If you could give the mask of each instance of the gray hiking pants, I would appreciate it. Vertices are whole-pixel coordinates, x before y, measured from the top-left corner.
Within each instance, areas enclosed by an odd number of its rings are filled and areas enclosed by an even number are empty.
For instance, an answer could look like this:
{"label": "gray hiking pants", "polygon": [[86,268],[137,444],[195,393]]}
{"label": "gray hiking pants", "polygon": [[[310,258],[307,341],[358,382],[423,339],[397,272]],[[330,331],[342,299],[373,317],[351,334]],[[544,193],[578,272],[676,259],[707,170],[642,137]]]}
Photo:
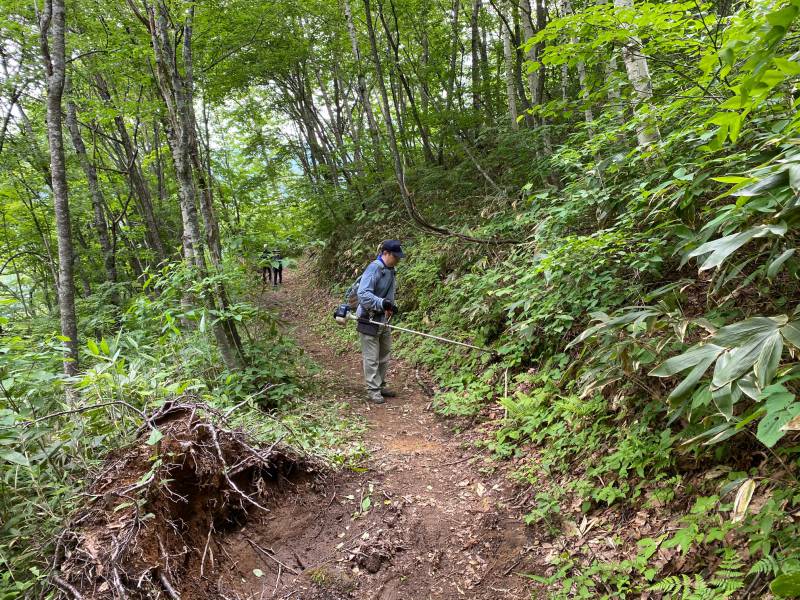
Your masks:
{"label": "gray hiking pants", "polygon": [[390,357],[392,340],[390,328],[380,328],[378,336],[372,336],[359,332],[363,361],[363,368],[365,381],[368,394],[371,399],[379,399],[381,387],[386,383],[386,374]]}

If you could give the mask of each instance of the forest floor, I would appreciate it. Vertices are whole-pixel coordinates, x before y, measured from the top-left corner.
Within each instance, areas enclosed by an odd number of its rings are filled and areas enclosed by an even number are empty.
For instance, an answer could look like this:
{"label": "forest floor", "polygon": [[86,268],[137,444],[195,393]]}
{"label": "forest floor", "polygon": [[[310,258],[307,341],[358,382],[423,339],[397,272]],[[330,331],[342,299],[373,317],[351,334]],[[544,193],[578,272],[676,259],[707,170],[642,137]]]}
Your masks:
{"label": "forest floor", "polygon": [[382,405],[366,404],[359,353],[321,332],[318,319],[331,318],[329,309],[335,302],[326,291],[313,288],[313,277],[301,271],[287,271],[281,288],[264,290],[263,304],[280,312],[287,335],[291,335],[320,368],[314,376],[322,393],[307,406],[313,412],[313,402],[347,402],[353,418],[366,422],[363,444],[369,453],[359,468],[343,470],[318,479],[287,482],[282,493],[271,502],[266,518],[252,514],[245,527],[216,539],[221,547],[216,572],[218,590],[229,598],[361,599],[520,598],[529,596],[530,580],[523,575],[532,571],[539,552],[532,545],[532,533],[513,506],[514,486],[501,476],[483,474],[476,453],[430,410],[430,400],[420,382],[420,374],[402,361],[394,361],[390,371],[390,384],[399,394]]}

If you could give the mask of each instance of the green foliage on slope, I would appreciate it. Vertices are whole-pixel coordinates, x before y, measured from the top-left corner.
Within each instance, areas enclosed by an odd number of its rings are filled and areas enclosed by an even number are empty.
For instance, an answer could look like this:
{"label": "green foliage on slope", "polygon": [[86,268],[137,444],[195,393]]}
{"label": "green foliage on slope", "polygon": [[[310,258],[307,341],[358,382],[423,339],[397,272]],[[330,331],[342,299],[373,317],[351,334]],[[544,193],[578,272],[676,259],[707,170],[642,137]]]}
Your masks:
{"label": "green foliage on slope", "polygon": [[[497,195],[466,157],[451,169],[455,177],[440,179],[435,167],[408,168],[407,182],[429,219],[486,239],[517,240],[515,245],[477,245],[421,234],[406,225],[390,193],[376,200],[376,209],[354,214],[346,230],[330,232],[322,264],[342,282],[356,273],[380,238],[403,237],[409,256],[398,272],[402,321],[409,326],[495,348],[499,359],[401,335],[401,354],[431,368],[442,387],[433,404],[442,414],[486,420],[495,401],[506,413],[485,443],[500,457],[521,457],[520,479],[543,489],[533,499],[529,521],[550,524],[553,534],[563,535],[565,520],[605,515],[606,507],[663,506],[680,513],[688,495],[712,497],[703,510],[690,511],[678,533],[642,535],[641,542],[694,555],[687,575],[673,576],[675,564],[653,568],[653,561],[555,559],[556,575],[539,580],[545,585],[562,585],[562,597],[615,597],[651,587],[672,597],[724,598],[763,588],[772,576],[796,571],[800,552],[793,515],[800,501],[795,489],[800,463],[796,356],[800,347],[796,263],[798,173],[796,91],[797,66],[796,19],[800,6],[790,3],[758,4],[723,18],[689,4],[645,4],[630,13],[628,22],[659,71],[646,114],[620,119],[611,105],[590,123],[575,122],[557,99],[537,110],[553,120],[561,143],[546,160],[532,151],[520,165],[515,133],[484,129],[483,167],[521,195]],[[610,25],[607,8],[598,4],[551,22],[532,42],[549,41],[541,64],[600,67],[609,55],[597,51],[629,35]],[[734,496],[750,478],[758,482],[759,509],[735,519]],[[633,151],[627,143],[642,122],[658,122],[661,139]],[[685,465],[695,460],[725,475],[700,481]],[[466,178],[485,194],[478,200],[461,195]],[[591,89],[595,99],[608,93],[608,81]],[[559,173],[560,187],[548,185],[547,171]],[[743,550],[750,557],[746,565],[731,558]],[[580,507],[576,517],[563,507]],[[450,211],[460,201],[462,214]]]}

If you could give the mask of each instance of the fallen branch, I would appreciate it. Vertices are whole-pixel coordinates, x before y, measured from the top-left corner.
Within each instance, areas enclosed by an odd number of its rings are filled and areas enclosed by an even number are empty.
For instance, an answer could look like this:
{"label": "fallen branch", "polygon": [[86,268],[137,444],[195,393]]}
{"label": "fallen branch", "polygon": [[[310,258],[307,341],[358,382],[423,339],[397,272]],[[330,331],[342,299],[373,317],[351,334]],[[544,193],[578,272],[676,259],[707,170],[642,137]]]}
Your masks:
{"label": "fallen branch", "polygon": [[77,589],[66,581],[54,573],[51,573],[50,580],[58,587],[62,590],[70,594],[76,600],[81,600],[84,598]]}
{"label": "fallen branch", "polygon": [[250,538],[246,538],[248,542],[252,547],[258,551],[264,556],[270,559],[275,562],[279,566],[296,575],[300,575],[300,572],[288,566],[282,562],[266,549],[253,542]]}
{"label": "fallen branch", "polygon": [[111,401],[67,410],[59,411],[45,415],[36,419],[19,423],[20,426],[27,427],[33,425],[42,421],[66,415],[84,412],[112,405],[121,405],[126,407],[140,416],[145,423],[149,423],[145,413],[126,402],[122,401]]}
{"label": "fallen branch", "polygon": [[158,569],[158,576],[161,583],[165,591],[169,597],[173,600],[180,600],[180,595],[175,589],[163,571],[164,570]]}
{"label": "fallen branch", "polygon": [[261,388],[259,391],[249,395],[242,401],[233,407],[224,412],[222,417],[226,418],[228,417],[237,410],[252,400],[257,396],[266,392],[274,388],[279,384],[268,384]]}

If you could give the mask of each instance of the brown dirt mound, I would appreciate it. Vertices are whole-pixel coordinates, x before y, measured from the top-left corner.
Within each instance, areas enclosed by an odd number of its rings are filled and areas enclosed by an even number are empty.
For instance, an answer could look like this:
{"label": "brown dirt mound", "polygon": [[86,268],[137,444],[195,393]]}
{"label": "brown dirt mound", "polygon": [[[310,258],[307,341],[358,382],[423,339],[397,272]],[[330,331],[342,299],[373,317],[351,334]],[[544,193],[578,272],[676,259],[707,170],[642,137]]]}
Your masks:
{"label": "brown dirt mound", "polygon": [[311,480],[320,467],[276,444],[266,449],[257,449],[242,431],[226,429],[224,416],[203,404],[190,402],[170,405],[151,418],[134,445],[109,456],[104,469],[88,489],[88,506],[79,512],[66,528],[57,545],[53,582],[73,598],[211,598],[220,596],[211,576],[219,553],[214,534],[234,531],[244,526],[249,514],[266,513],[290,482]]}

